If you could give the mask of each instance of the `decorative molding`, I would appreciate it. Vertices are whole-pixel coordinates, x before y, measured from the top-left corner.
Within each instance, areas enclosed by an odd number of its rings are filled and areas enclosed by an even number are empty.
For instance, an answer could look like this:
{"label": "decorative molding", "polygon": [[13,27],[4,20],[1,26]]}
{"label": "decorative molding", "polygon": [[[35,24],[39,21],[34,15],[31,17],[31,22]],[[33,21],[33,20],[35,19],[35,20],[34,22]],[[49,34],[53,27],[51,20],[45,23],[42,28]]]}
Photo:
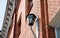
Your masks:
{"label": "decorative molding", "polygon": [[1,38],[7,38],[8,31],[10,26],[12,22],[12,18],[14,11],[15,5],[15,1],[13,0],[7,0],[7,3],[6,10],[3,23],[1,35]]}

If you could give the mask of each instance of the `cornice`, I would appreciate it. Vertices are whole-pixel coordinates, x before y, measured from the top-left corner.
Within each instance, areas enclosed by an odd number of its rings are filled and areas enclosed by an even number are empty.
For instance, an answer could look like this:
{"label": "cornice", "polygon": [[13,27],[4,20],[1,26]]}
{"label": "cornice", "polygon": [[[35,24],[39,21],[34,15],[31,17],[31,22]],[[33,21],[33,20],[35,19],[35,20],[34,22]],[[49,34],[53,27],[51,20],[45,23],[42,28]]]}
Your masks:
{"label": "cornice", "polygon": [[7,0],[6,11],[5,9],[5,14],[3,22],[2,31],[1,30],[0,34],[2,37],[3,38],[7,38],[7,34],[10,26],[12,22],[12,18],[14,11],[15,5],[15,1],[13,0]]}

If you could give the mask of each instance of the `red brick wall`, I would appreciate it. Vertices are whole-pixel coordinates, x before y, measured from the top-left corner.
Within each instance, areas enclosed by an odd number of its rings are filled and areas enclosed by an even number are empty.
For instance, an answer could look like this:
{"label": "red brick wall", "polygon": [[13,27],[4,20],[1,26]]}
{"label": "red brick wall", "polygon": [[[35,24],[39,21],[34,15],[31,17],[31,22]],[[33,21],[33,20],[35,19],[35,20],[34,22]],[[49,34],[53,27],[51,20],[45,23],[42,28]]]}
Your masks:
{"label": "red brick wall", "polygon": [[[20,38],[34,38],[34,36],[31,31],[29,26],[27,20],[23,20],[25,17],[23,17],[24,15],[22,12],[22,16],[23,18],[22,19],[21,31]],[[33,5],[32,9],[30,13],[32,13],[39,17],[40,20],[40,1],[36,0],[34,1],[32,2],[34,2]],[[36,30],[34,29],[36,29],[35,24],[34,22],[33,29],[36,34]],[[26,7],[26,16],[29,12],[28,13],[29,9]],[[23,21],[26,21],[24,24]],[[36,5],[38,4],[39,6]],[[27,0],[26,2],[28,2]],[[39,3],[37,3],[37,2],[38,2]],[[27,6],[27,3],[26,4]],[[28,11],[27,12],[27,10],[28,10]],[[36,12],[36,10],[37,10],[37,11]]]}
{"label": "red brick wall", "polygon": [[51,21],[56,14],[60,8],[60,0],[48,0],[48,9],[49,19],[49,23]]}
{"label": "red brick wall", "polygon": [[[39,31],[40,33],[39,34],[40,34],[40,38],[46,38],[47,37],[47,38],[55,38],[55,31],[54,28],[50,26],[46,27],[44,25],[43,26],[41,25],[41,7],[40,7],[41,5],[40,5],[40,0],[33,0],[33,8],[32,9],[31,12],[29,12],[35,14],[36,16],[38,16],[39,19],[39,25],[41,26],[39,28],[41,29]],[[25,18],[28,13],[28,11],[27,11],[29,7],[28,6],[27,7],[25,5],[27,5],[27,3],[26,3],[27,1],[24,2],[22,0],[20,4],[19,10],[18,10],[18,19],[19,19],[20,13],[23,13],[21,14],[22,17],[21,18],[22,20],[21,20],[21,32],[19,38],[34,38],[33,34],[32,33],[30,30],[29,26],[28,26],[28,23],[27,20]],[[49,23],[56,14],[59,8],[60,8],[60,5],[59,5],[60,3],[59,0],[48,0],[48,15],[49,15]],[[33,25],[33,30],[34,30],[34,32],[37,32],[35,30],[36,27],[35,27],[35,24]],[[46,30],[47,30],[47,33],[46,33]],[[42,35],[44,35],[44,37]],[[46,29],[46,28],[48,28]],[[42,29],[44,29],[42,30]],[[28,7],[28,8],[27,7]],[[43,31],[43,32],[42,31]],[[44,31],[45,31],[45,32]],[[45,33],[45,34],[44,33]],[[46,36],[47,35],[47,36]]]}

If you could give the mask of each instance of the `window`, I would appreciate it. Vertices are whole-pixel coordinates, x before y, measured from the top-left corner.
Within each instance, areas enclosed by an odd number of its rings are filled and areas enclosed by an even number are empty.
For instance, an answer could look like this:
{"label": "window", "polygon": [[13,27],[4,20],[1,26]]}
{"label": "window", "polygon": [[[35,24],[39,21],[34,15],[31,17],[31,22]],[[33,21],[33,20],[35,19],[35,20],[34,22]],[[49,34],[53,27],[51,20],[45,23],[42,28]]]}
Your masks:
{"label": "window", "polygon": [[56,38],[60,38],[60,25],[59,27],[55,28]]}

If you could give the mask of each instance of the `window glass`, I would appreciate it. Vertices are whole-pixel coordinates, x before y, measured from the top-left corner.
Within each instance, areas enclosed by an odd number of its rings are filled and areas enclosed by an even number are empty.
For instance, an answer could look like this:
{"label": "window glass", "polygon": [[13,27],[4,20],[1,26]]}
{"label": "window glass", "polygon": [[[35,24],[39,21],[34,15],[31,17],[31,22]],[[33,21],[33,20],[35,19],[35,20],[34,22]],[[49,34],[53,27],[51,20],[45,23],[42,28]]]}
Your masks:
{"label": "window glass", "polygon": [[59,27],[55,29],[56,31],[56,38],[60,38],[60,27]]}

